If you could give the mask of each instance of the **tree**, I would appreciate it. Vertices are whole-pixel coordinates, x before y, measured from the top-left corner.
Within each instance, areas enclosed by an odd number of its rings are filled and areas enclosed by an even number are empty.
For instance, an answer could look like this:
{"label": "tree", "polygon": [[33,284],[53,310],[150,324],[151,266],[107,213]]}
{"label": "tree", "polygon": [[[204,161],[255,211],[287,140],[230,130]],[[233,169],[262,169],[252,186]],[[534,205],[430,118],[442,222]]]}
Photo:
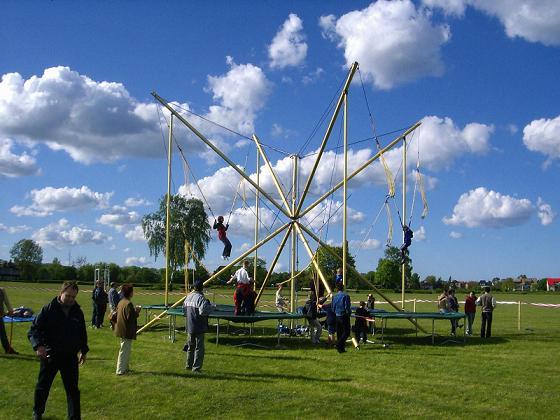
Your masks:
{"label": "tree", "polygon": [[20,271],[20,278],[27,280],[31,280],[34,279],[38,268],[42,262],[43,256],[43,250],[37,243],[30,239],[22,239],[13,246],[10,251],[10,255],[12,259],[16,264]]}
{"label": "tree", "polygon": [[[189,243],[192,251],[199,260],[203,260],[210,237],[210,225],[202,201],[194,198],[187,199],[180,195],[171,195],[170,200],[170,222],[169,255],[170,268],[172,273],[183,267],[185,263],[185,240]],[[158,211],[145,215],[142,220],[142,227],[151,254],[156,259],[161,254],[166,255],[166,195],[160,199]]]}
{"label": "tree", "polygon": [[[379,259],[376,274],[376,281],[381,287],[385,288],[400,289],[402,281],[402,257],[399,248],[392,246],[390,246],[385,249],[385,258]],[[412,272],[411,259],[407,256],[405,256],[406,266],[405,276],[406,286],[410,287]]]}

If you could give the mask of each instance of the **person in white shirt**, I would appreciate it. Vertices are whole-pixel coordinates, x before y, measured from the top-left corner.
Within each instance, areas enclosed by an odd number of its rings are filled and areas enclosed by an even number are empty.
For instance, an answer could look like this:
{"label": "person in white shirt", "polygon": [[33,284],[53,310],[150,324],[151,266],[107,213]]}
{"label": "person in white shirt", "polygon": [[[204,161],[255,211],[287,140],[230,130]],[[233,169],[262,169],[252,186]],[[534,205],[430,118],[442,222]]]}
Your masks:
{"label": "person in white shirt", "polygon": [[277,287],[276,295],[275,300],[275,304],[278,311],[279,312],[283,312],[287,309],[287,304],[286,300],[282,295],[283,284],[279,284]]}
{"label": "person in white shirt", "polygon": [[252,289],[252,280],[249,276],[247,269],[249,268],[249,261],[245,260],[241,268],[240,268],[235,272],[227,283],[230,284],[235,280],[237,284],[235,293],[234,294],[234,303],[235,307],[234,312],[235,315],[250,314],[254,313],[254,292]]}

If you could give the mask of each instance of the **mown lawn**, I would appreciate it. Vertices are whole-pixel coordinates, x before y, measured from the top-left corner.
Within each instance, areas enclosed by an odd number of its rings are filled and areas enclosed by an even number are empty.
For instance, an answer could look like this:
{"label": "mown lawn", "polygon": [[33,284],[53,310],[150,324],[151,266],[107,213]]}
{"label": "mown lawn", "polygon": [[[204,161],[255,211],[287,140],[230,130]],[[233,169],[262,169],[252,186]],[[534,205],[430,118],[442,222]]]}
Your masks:
{"label": "mown lawn", "polygon": [[[184,370],[184,334],[179,334],[176,343],[169,342],[166,323],[140,336],[133,346],[132,375],[120,377],[114,375],[118,344],[108,328],[88,331],[91,350],[87,362],[80,370],[83,419],[210,418],[350,418],[363,417],[386,418],[416,417],[425,418],[560,418],[560,367],[558,363],[558,351],[560,347],[560,309],[522,305],[522,329],[517,328],[517,305],[504,305],[495,310],[492,339],[468,338],[466,345],[452,344],[431,346],[431,339],[421,333],[417,338],[411,324],[406,321],[389,320],[387,335],[388,348],[373,343],[357,351],[348,347],[348,353],[339,355],[336,351],[310,345],[309,340],[299,337],[283,337],[280,349],[275,348],[274,323],[264,323],[266,337],[259,323],[253,337],[221,336],[219,347],[214,344],[214,332],[207,334],[204,374],[198,377]],[[28,324],[15,324],[12,341],[20,356],[0,355],[0,419],[16,419],[30,417],[38,364],[26,337]],[[57,285],[29,285],[4,283],[13,306],[25,305],[37,310],[56,294]],[[45,418],[66,418],[66,401],[61,381],[58,376],[51,391]],[[525,295],[497,295],[498,301],[517,301],[547,303],[560,303],[560,295],[529,294]],[[134,299],[135,304],[162,303],[161,296],[142,294],[139,288]],[[78,298],[88,320],[91,314],[90,292],[82,289]],[[218,289],[207,294],[219,302],[228,301],[232,290]],[[449,333],[449,322],[438,321],[435,325],[441,341]],[[271,347],[267,349],[232,346],[248,340]],[[434,311],[434,303],[417,303],[417,311]],[[435,295],[417,295],[419,299],[435,300]],[[477,313],[475,333],[479,331],[480,317]],[[365,298],[365,294],[351,296],[354,301]],[[431,331],[431,321],[420,323]],[[271,302],[271,291],[263,300]]]}

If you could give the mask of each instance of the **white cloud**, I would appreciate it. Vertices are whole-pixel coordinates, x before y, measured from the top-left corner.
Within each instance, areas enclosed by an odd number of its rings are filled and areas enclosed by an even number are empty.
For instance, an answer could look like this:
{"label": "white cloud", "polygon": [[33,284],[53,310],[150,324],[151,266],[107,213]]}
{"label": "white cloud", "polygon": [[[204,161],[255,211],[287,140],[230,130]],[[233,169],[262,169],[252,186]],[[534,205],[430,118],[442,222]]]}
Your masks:
{"label": "white cloud", "polygon": [[378,249],[381,247],[381,243],[378,239],[371,238],[364,241],[354,240],[350,240],[349,243],[350,248],[355,249],[364,249],[371,250]]}
{"label": "white cloud", "polygon": [[[303,222],[307,225],[310,225],[313,229],[317,230],[322,228],[328,224],[332,225],[342,223],[343,216],[342,205],[343,205],[342,201],[337,201],[326,199],[314,208],[303,218]],[[347,222],[350,224],[364,222],[365,214],[348,206],[347,207]]]}
{"label": "white cloud", "polygon": [[59,212],[77,210],[85,210],[95,208],[106,208],[109,204],[110,197],[114,194],[112,192],[104,193],[95,192],[85,185],[79,188],[63,187],[61,188],[47,187],[38,190],[34,189],[29,193],[32,203],[28,207],[14,206],[9,210],[18,216],[36,216],[40,217],[50,215],[54,212]]}
{"label": "white cloud", "polygon": [[414,232],[413,240],[416,242],[420,242],[425,240],[426,238],[426,234],[424,226],[421,226],[419,229],[414,231],[413,234]]}
{"label": "white cloud", "polygon": [[508,124],[507,126],[507,130],[513,135],[517,133],[519,130],[517,125],[513,124]]}
{"label": "white cloud", "polygon": [[42,246],[49,245],[59,249],[73,245],[94,244],[101,244],[113,239],[101,232],[92,230],[82,226],[70,226],[69,221],[63,218],[56,222],[39,229],[32,234],[32,239]]}
{"label": "white cloud", "polygon": [[151,264],[147,259],[146,257],[127,257],[125,261],[125,265],[128,266],[139,266],[141,267],[146,266]]}
{"label": "white cloud", "polygon": [[134,211],[127,211],[126,207],[118,206],[113,206],[110,212],[102,215],[97,220],[98,223],[114,227],[117,231],[121,232],[126,229],[131,225],[136,224],[141,220],[141,215]]}
{"label": "white cloud", "polygon": [[314,83],[321,78],[321,77],[324,72],[324,71],[320,66],[313,71],[308,73],[302,77],[302,82],[305,86],[306,85]]}
{"label": "white cloud", "polygon": [[490,190],[483,187],[479,187],[461,195],[457,203],[454,208],[452,217],[443,217],[443,222],[448,225],[462,225],[468,227],[479,227],[500,228],[519,225],[527,221],[533,213],[534,209],[529,199],[519,199]]}
{"label": "white cloud", "polygon": [[544,202],[541,197],[538,197],[537,204],[537,213],[542,225],[547,226],[553,222],[557,214],[553,210],[550,204]]}
{"label": "white cloud", "polygon": [[125,233],[125,238],[131,241],[144,242],[146,241],[142,228],[139,224],[132,229]]}
{"label": "white cloud", "polygon": [[544,119],[544,118],[533,121],[524,128],[523,133],[523,142],[528,149],[532,151],[539,152],[547,156],[549,161],[560,158],[560,115],[553,119]]}
{"label": "white cloud", "polygon": [[460,17],[464,15],[467,4],[466,5],[466,0],[422,0],[422,3],[429,8],[439,8],[443,10],[446,15],[450,15]]}
{"label": "white cloud", "polygon": [[15,177],[34,175],[40,173],[40,171],[37,166],[35,157],[31,156],[26,151],[21,154],[16,154],[13,149],[15,145],[14,141],[6,138],[2,139],[0,137],[0,176]]}
{"label": "white cloud", "polygon": [[141,198],[130,197],[125,200],[125,205],[129,207],[148,206],[152,204],[151,202],[145,199]]}
{"label": "white cloud", "polygon": [[[226,58],[230,69],[227,74],[220,76],[208,76],[208,88],[218,105],[210,106],[209,111],[205,117],[218,123],[234,129],[247,136],[254,132],[254,121],[258,112],[264,105],[270,93],[272,85],[260,68],[251,64],[236,64],[231,56]],[[217,132],[215,127],[208,125],[203,127],[216,133],[224,134],[223,130]]]}
{"label": "white cloud", "polygon": [[441,8],[445,14],[462,17],[467,5],[498,19],[504,27],[508,37],[512,38],[519,37],[531,42],[539,42],[545,45],[560,45],[560,3],[556,0],[430,0],[423,0],[423,4],[431,8]]}
{"label": "white cloud", "polygon": [[251,245],[247,242],[245,242],[241,244],[241,245],[238,249],[238,251],[242,253],[246,251],[251,248]]}
{"label": "white cloud", "polygon": [[531,42],[539,42],[545,45],[560,45],[560,3],[556,0],[468,0],[474,7],[492,16],[497,17],[504,26],[507,36],[511,38],[520,37]]}
{"label": "white cloud", "polygon": [[123,251],[123,252],[127,253],[130,252],[130,248],[126,247],[128,248],[124,248]]}
{"label": "white cloud", "polygon": [[3,232],[8,232],[9,234],[13,234],[20,233],[24,231],[27,231],[31,229],[30,227],[25,225],[11,226],[6,226],[5,224],[1,223],[0,224],[0,232],[5,231]]}
{"label": "white cloud", "polygon": [[462,238],[463,234],[459,232],[453,231],[451,231],[449,235],[450,237],[454,239],[458,239]]}
{"label": "white cloud", "polygon": [[359,61],[362,74],[379,89],[390,89],[396,85],[412,81],[425,76],[439,76],[444,72],[444,66],[441,60],[441,47],[449,40],[451,35],[449,27],[445,25],[432,25],[429,14],[424,12],[421,8],[417,10],[411,0],[397,1],[378,0],[362,10],[355,10],[344,15],[337,20],[332,15],[321,17],[319,23],[323,30],[324,36],[332,40],[338,40],[338,46],[344,49],[344,55],[348,67],[355,61]]}
{"label": "white cloud", "polygon": [[272,137],[287,139],[295,136],[297,133],[293,130],[285,128],[279,124],[277,123],[273,123],[272,126],[271,133],[270,133]]}
{"label": "white cloud", "polygon": [[308,48],[303,31],[303,22],[297,15],[292,13],[289,16],[273,39],[268,51],[270,62],[270,67],[282,69],[291,66],[299,66],[304,62]]}

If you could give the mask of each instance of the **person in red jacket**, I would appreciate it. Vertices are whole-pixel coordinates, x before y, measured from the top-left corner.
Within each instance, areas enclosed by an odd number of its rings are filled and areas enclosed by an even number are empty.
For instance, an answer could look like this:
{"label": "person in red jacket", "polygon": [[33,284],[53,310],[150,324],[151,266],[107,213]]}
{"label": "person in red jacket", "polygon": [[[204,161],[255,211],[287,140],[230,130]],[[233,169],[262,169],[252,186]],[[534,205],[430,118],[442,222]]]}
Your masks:
{"label": "person in red jacket", "polygon": [[224,246],[222,256],[225,261],[230,257],[232,247],[231,243],[227,237],[226,231],[228,230],[229,224],[224,225],[224,216],[219,216],[217,220],[214,221],[213,229],[218,230],[218,239],[223,242]]}
{"label": "person in red jacket", "polygon": [[467,326],[466,335],[472,335],[472,328],[474,321],[476,310],[476,295],[472,290],[467,296],[465,300],[464,306],[464,310],[467,317]]}

